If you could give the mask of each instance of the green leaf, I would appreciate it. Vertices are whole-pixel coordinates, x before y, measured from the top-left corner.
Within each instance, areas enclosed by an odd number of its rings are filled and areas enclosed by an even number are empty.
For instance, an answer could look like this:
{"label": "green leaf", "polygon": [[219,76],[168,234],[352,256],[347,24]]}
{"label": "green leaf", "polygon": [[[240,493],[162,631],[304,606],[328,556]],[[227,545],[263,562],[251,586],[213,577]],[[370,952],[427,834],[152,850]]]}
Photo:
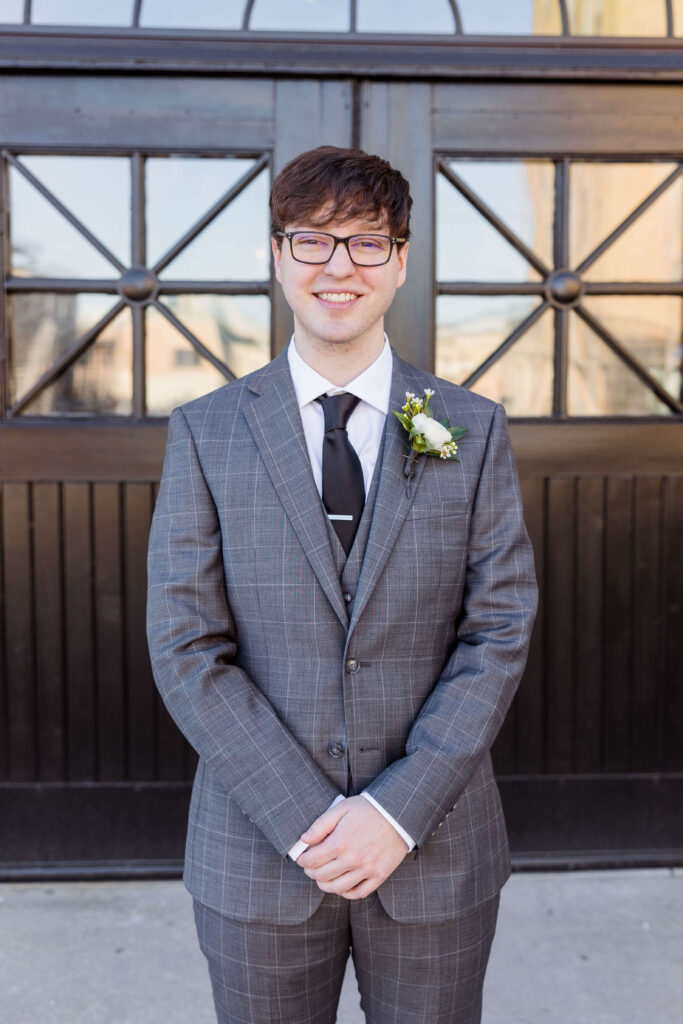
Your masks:
{"label": "green leaf", "polygon": [[450,427],[451,438],[455,441],[457,441],[463,437],[468,433],[468,428],[459,426],[457,427]]}

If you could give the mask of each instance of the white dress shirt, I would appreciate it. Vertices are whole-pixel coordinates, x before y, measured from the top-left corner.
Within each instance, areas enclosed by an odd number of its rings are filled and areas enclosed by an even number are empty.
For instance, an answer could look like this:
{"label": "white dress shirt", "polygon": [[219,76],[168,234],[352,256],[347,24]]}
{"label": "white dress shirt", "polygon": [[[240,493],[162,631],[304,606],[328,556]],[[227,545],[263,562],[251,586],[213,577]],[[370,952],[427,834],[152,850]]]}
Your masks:
{"label": "white dress shirt", "polygon": [[[342,388],[335,386],[306,363],[297,350],[293,335],[288,347],[287,354],[315,482],[322,498],[322,450],[324,434],[324,414],[322,405],[314,400],[321,395],[349,392],[361,399],[352,412],[347,423],[348,438],[359,458],[362,467],[366,497],[369,490],[378,454],[383,429],[389,406],[393,361],[386,333],[384,347],[374,362],[355,378]],[[410,836],[369,793],[363,790],[361,794],[389,821],[406,843],[410,851],[416,844]],[[300,840],[287,853],[293,861],[310,845]],[[345,798],[342,793],[331,803],[331,808]]]}

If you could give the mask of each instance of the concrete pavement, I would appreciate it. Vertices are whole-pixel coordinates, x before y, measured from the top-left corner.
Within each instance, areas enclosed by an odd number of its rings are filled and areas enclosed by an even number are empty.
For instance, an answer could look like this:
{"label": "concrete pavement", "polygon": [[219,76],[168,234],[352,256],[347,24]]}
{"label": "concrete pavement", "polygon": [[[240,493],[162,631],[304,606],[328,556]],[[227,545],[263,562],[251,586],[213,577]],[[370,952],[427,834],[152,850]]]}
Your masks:
{"label": "concrete pavement", "polygon": [[[484,1024],[683,1024],[683,870],[658,870],[515,874],[503,890],[499,920],[485,988]],[[0,1023],[7,1024],[215,1024],[206,963],[196,943],[191,901],[181,882],[149,881],[137,882],[0,884]],[[364,1021],[350,958],[338,1015],[338,1024],[359,1024]]]}

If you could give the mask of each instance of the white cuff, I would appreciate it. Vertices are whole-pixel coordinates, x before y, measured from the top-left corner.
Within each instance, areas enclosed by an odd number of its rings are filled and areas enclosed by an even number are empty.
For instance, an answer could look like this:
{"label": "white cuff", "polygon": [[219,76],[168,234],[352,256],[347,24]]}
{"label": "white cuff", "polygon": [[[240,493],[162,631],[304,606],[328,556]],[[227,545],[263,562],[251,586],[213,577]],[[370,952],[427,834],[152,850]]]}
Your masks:
{"label": "white cuff", "polygon": [[[309,844],[301,840],[299,840],[288,852],[288,856],[294,861],[308,848]],[[335,806],[335,805],[346,798],[343,794],[339,794],[331,804],[328,810]]]}
{"label": "white cuff", "polygon": [[365,789],[360,795],[370,802],[396,830],[408,846],[408,851],[412,850],[415,846],[415,842],[412,838],[396,821]]}

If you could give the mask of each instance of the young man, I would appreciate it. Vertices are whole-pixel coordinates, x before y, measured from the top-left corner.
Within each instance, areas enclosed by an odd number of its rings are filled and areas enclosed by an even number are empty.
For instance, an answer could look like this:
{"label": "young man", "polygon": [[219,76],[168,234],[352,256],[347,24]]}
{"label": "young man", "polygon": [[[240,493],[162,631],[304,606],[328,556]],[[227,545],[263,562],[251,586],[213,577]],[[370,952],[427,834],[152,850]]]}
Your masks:
{"label": "young man", "polygon": [[[291,344],[266,367],[174,411],[150,542],[148,632],[156,683],[170,712],[199,755],[189,818],[184,881],[193,898],[200,946],[207,958],[219,1022],[333,1023],[350,948],[366,1017],[373,1024],[472,1024],[480,1020],[482,986],[496,919],[500,889],[509,875],[509,847],[489,753],[523,671],[537,601],[532,556],[523,521],[517,476],[502,407],[403,362],[384,335],[383,317],[407,274],[410,200],[407,181],[384,160],[359,151],[322,147],[293,159],[276,178],[270,197],[275,271],[295,318]],[[430,400],[430,417],[468,428],[454,459],[414,451],[398,417],[408,395]],[[438,428],[418,420],[439,447]]]}

